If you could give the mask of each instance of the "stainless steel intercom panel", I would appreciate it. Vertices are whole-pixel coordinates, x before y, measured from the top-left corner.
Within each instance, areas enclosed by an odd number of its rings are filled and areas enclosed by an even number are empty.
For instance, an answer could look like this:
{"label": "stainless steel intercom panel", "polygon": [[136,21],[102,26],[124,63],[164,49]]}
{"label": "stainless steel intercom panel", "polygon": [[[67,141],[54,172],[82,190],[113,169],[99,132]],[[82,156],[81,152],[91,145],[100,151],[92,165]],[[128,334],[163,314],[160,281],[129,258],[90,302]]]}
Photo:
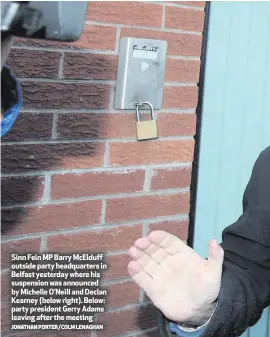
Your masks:
{"label": "stainless steel intercom panel", "polygon": [[167,47],[167,42],[165,41],[149,39],[129,38],[121,38],[120,43],[119,57],[114,106],[115,109],[135,109],[135,104],[143,101],[147,101],[151,103],[155,109],[161,109],[162,103]]}

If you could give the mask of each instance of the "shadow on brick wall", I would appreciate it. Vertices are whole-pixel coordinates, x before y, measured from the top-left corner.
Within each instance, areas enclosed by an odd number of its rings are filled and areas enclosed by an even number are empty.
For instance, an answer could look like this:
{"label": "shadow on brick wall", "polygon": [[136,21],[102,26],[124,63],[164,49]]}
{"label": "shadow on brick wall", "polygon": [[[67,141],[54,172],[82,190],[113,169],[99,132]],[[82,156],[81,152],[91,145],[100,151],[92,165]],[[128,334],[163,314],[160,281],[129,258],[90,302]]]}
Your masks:
{"label": "shadow on brick wall", "polygon": [[89,159],[89,169],[91,166],[92,159],[99,155],[95,151],[102,151],[99,144],[87,143],[71,143],[49,144],[41,145],[32,144],[24,145],[2,145],[2,173],[10,173],[14,174],[21,172],[29,173],[35,171],[39,171],[40,175],[28,177],[3,177],[1,180],[1,198],[2,206],[17,206],[10,209],[2,210],[2,233],[7,235],[10,229],[25,215],[25,209],[20,207],[20,203],[30,203],[42,200],[43,196],[43,192],[45,185],[45,178],[41,174],[45,171],[49,171],[53,169],[60,169],[66,166],[67,167],[75,169],[79,167],[78,163],[83,163],[86,169],[87,162]]}
{"label": "shadow on brick wall", "polygon": [[[64,114],[68,121],[64,136],[59,136],[62,140],[58,142],[57,135],[53,135],[53,113],[36,112],[30,113],[23,112],[20,115],[13,129],[7,136],[3,137],[1,146],[2,174],[6,174],[1,180],[1,202],[2,206],[13,206],[13,209],[6,209],[2,210],[2,233],[7,234],[26,213],[26,209],[20,207],[20,204],[27,204],[43,203],[43,198],[49,198],[49,193],[45,177],[47,172],[54,171],[84,169],[95,167],[102,167],[104,162],[105,143],[94,141],[100,139],[100,134],[104,134],[102,122],[97,118],[91,122],[91,118],[88,118],[88,124],[76,119],[71,112]],[[102,95],[98,98],[103,99]],[[44,195],[44,186],[46,191]],[[93,115],[89,113],[85,115]]]}
{"label": "shadow on brick wall", "polygon": [[[9,65],[18,78],[23,77],[21,84],[23,92],[23,107],[25,111],[20,114],[11,132],[3,138],[1,147],[2,173],[6,175],[1,180],[1,199],[2,206],[13,206],[12,209],[2,210],[2,233],[6,234],[27,214],[27,209],[19,207],[22,204],[27,205],[44,204],[43,198],[49,198],[49,190],[46,178],[48,172],[53,171],[84,169],[102,167],[104,163],[105,143],[96,140],[110,137],[107,132],[108,122],[105,113],[89,113],[89,109],[109,109],[111,85],[101,82],[97,84],[86,80],[110,80],[115,79],[116,74],[117,56],[108,57],[101,55],[66,53],[62,71],[63,78],[59,79],[60,51],[36,51],[24,49],[13,49],[8,60]],[[84,112],[74,113],[73,110],[82,110]],[[67,78],[73,80],[66,82]],[[44,186],[46,191],[44,195]]]}
{"label": "shadow on brick wall", "polygon": [[[158,317],[158,310],[151,304],[149,304],[149,305],[141,307],[138,311],[137,316],[137,325],[139,329],[145,330],[155,328],[157,327]],[[145,332],[144,334],[138,336],[143,337],[159,337],[160,335],[158,330],[154,330],[154,331]]]}

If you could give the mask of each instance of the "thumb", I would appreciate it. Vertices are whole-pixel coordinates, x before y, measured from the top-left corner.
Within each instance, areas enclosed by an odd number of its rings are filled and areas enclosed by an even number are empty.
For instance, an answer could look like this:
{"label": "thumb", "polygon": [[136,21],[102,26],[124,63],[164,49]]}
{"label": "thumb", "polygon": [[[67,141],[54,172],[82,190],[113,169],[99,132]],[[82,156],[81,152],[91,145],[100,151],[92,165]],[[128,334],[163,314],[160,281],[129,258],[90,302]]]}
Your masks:
{"label": "thumb", "polygon": [[221,275],[222,270],[222,266],[224,257],[224,252],[222,248],[218,243],[216,240],[212,240],[209,242],[208,257],[208,265],[211,271],[217,275]]}

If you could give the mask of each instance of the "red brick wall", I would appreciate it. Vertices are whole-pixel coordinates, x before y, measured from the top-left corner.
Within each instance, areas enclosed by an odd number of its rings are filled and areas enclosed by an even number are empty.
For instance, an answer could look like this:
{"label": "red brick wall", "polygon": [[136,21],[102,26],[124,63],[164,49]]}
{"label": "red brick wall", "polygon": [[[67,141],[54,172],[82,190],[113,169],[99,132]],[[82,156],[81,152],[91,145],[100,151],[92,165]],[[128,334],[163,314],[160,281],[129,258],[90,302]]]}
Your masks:
{"label": "red brick wall", "polygon": [[[196,120],[195,110],[197,105],[201,46],[205,2],[187,1],[175,1],[158,4],[149,2],[90,2],[84,33],[79,41],[73,44],[38,41],[18,40],[12,51],[9,63],[22,82],[24,101],[23,111],[13,131],[2,142],[2,227],[4,231],[2,247],[3,289],[2,299],[7,300],[8,252],[47,251],[71,252],[80,250],[105,251],[109,253],[108,261],[111,269],[105,274],[104,283],[110,290],[108,312],[99,318],[107,322],[108,330],[95,333],[85,332],[75,335],[81,337],[124,336],[156,336],[156,311],[148,305],[143,293],[129,280],[127,272],[127,250],[134,240],[154,229],[167,230],[186,240],[188,231],[189,192]],[[165,39],[168,43],[168,50],[163,107],[157,114],[160,139],[142,143],[136,142],[135,113],[131,111],[115,111],[113,107],[114,89],[116,76],[119,40],[121,36]],[[3,315],[2,331],[8,331],[7,316]],[[7,302],[2,302],[3,313],[7,314]],[[34,333],[26,332],[18,335],[32,337]],[[59,336],[51,333],[42,336]]]}

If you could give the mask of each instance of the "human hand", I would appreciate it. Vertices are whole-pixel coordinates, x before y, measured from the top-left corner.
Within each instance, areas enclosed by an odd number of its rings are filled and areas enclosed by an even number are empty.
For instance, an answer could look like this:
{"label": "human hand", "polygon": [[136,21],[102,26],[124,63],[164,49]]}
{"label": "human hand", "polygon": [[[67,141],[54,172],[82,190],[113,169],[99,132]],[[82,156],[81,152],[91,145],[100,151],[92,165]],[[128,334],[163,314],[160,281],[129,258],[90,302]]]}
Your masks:
{"label": "human hand", "polygon": [[205,323],[209,318],[213,312],[216,306],[215,302],[218,296],[220,290],[223,259],[224,254],[223,250],[216,240],[211,240],[209,244],[209,251],[208,260],[204,259],[182,241],[175,236],[163,231],[155,231],[150,233],[147,237],[138,239],[130,249],[129,254],[132,260],[128,266],[129,273],[133,280],[142,288],[153,303],[167,318],[176,322],[197,326]]}

